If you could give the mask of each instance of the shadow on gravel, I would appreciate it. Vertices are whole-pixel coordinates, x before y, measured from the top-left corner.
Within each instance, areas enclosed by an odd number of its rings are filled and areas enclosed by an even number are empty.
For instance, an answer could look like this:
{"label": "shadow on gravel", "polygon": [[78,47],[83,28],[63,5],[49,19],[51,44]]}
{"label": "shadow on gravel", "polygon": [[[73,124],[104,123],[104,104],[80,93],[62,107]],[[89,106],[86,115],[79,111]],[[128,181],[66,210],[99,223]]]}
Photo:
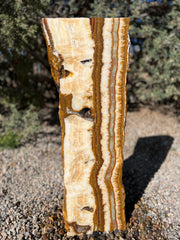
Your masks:
{"label": "shadow on gravel", "polygon": [[156,136],[141,138],[139,138],[135,147],[133,155],[124,161],[123,170],[123,183],[125,188],[126,194],[126,216],[128,221],[131,216],[133,209],[134,211],[134,206],[141,198],[144,191],[151,179],[158,170],[165,159],[170,149],[173,142],[173,138],[169,136],[165,136]]}

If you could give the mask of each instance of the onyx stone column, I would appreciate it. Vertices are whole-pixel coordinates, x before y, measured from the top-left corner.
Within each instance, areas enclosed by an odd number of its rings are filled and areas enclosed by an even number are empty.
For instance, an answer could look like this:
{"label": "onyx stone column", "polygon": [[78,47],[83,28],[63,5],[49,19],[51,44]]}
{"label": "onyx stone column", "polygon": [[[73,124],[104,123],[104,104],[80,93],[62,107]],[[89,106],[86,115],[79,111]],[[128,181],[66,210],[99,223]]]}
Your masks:
{"label": "onyx stone column", "polygon": [[67,233],[70,236],[97,231],[108,232],[116,229],[125,230],[126,226],[125,213],[125,193],[122,181],[123,149],[125,120],[126,116],[126,79],[129,51],[129,40],[128,36],[129,18],[44,18],[42,21],[42,27],[47,46],[48,57],[52,75],[59,88],[59,115],[61,124],[62,136],[62,149],[65,193],[63,211]]}

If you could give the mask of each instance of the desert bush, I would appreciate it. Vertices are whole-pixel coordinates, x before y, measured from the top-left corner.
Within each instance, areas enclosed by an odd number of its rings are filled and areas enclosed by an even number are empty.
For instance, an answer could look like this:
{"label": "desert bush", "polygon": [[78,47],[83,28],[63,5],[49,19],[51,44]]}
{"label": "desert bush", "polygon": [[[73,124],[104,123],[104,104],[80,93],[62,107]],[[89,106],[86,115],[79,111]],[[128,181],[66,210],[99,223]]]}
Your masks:
{"label": "desert bush", "polygon": [[38,131],[40,128],[40,122],[38,116],[38,114],[33,105],[30,105],[26,110],[20,111],[18,110],[16,105],[8,102],[7,101],[3,101],[2,103],[4,111],[6,111],[5,115],[0,115],[0,147],[7,148],[13,148],[17,147],[31,139]]}

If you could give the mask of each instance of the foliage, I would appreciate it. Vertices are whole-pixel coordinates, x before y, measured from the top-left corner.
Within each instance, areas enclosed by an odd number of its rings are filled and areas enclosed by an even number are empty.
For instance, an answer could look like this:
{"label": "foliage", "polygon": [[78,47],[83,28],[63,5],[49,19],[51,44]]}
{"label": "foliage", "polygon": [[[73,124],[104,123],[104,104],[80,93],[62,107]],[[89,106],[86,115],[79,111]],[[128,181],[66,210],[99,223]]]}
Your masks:
{"label": "foliage", "polygon": [[3,116],[4,115],[0,115],[0,124],[1,128],[0,135],[0,147],[9,147],[13,148],[17,147],[22,144],[22,143],[28,141],[40,128],[40,124],[37,113],[32,105],[27,109],[23,111],[22,112],[18,111],[17,107],[15,104],[11,104],[6,101],[1,102],[3,103],[3,109],[7,111],[8,115],[7,113]]}
{"label": "foliage", "polygon": [[[180,34],[180,18],[178,14],[180,7],[177,0],[175,0],[172,5],[167,1],[163,1],[160,3],[156,2],[148,3],[144,4],[139,11],[139,16],[146,14],[143,18],[138,18],[137,20],[142,19],[138,31],[138,40],[142,40],[142,44],[140,52],[138,53],[139,57],[137,58],[138,64],[134,64],[131,75],[136,72],[137,79],[136,84],[137,91],[135,92],[139,99],[144,102],[146,100],[156,102],[165,101],[169,100],[176,101],[180,100],[180,76],[178,72],[179,67],[180,51],[180,44],[179,40]],[[135,34],[136,28],[132,29],[132,34]]]}
{"label": "foliage", "polygon": [[13,132],[6,132],[4,135],[0,134],[0,149],[1,147],[6,148],[15,148],[19,146],[20,146],[21,142],[21,135],[17,134]]}
{"label": "foliage", "polygon": [[40,24],[40,20],[49,4],[49,0],[15,0],[2,0],[0,7],[0,43],[1,41],[0,50],[0,77],[1,95],[6,96],[8,91],[8,95],[15,101],[19,101],[22,104],[26,103],[28,106],[30,102],[36,103],[36,95],[38,96],[40,92],[37,82],[33,80],[32,76],[33,74],[33,64],[37,62],[37,61],[42,62],[48,66],[47,62],[42,59],[41,51],[42,49],[46,50],[42,47],[42,37]]}

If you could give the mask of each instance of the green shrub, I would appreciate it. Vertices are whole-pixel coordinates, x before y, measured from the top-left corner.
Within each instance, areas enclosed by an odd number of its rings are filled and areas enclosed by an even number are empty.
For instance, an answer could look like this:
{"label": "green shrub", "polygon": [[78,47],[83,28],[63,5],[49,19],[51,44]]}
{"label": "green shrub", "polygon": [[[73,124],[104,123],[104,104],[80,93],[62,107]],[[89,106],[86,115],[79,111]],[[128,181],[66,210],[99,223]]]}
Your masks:
{"label": "green shrub", "polygon": [[0,136],[0,147],[7,148],[14,148],[19,146],[23,143],[28,141],[31,138],[37,133],[40,128],[40,123],[38,118],[38,114],[35,110],[35,108],[31,105],[28,109],[21,111],[18,110],[16,105],[15,104],[11,104],[6,101],[2,102],[5,112],[6,110],[6,114],[4,116],[0,115],[0,123],[1,127]]}
{"label": "green shrub", "polygon": [[21,143],[21,139],[22,139],[21,135],[13,132],[5,132],[5,134],[0,134],[0,147],[7,148],[14,148],[18,147]]}

